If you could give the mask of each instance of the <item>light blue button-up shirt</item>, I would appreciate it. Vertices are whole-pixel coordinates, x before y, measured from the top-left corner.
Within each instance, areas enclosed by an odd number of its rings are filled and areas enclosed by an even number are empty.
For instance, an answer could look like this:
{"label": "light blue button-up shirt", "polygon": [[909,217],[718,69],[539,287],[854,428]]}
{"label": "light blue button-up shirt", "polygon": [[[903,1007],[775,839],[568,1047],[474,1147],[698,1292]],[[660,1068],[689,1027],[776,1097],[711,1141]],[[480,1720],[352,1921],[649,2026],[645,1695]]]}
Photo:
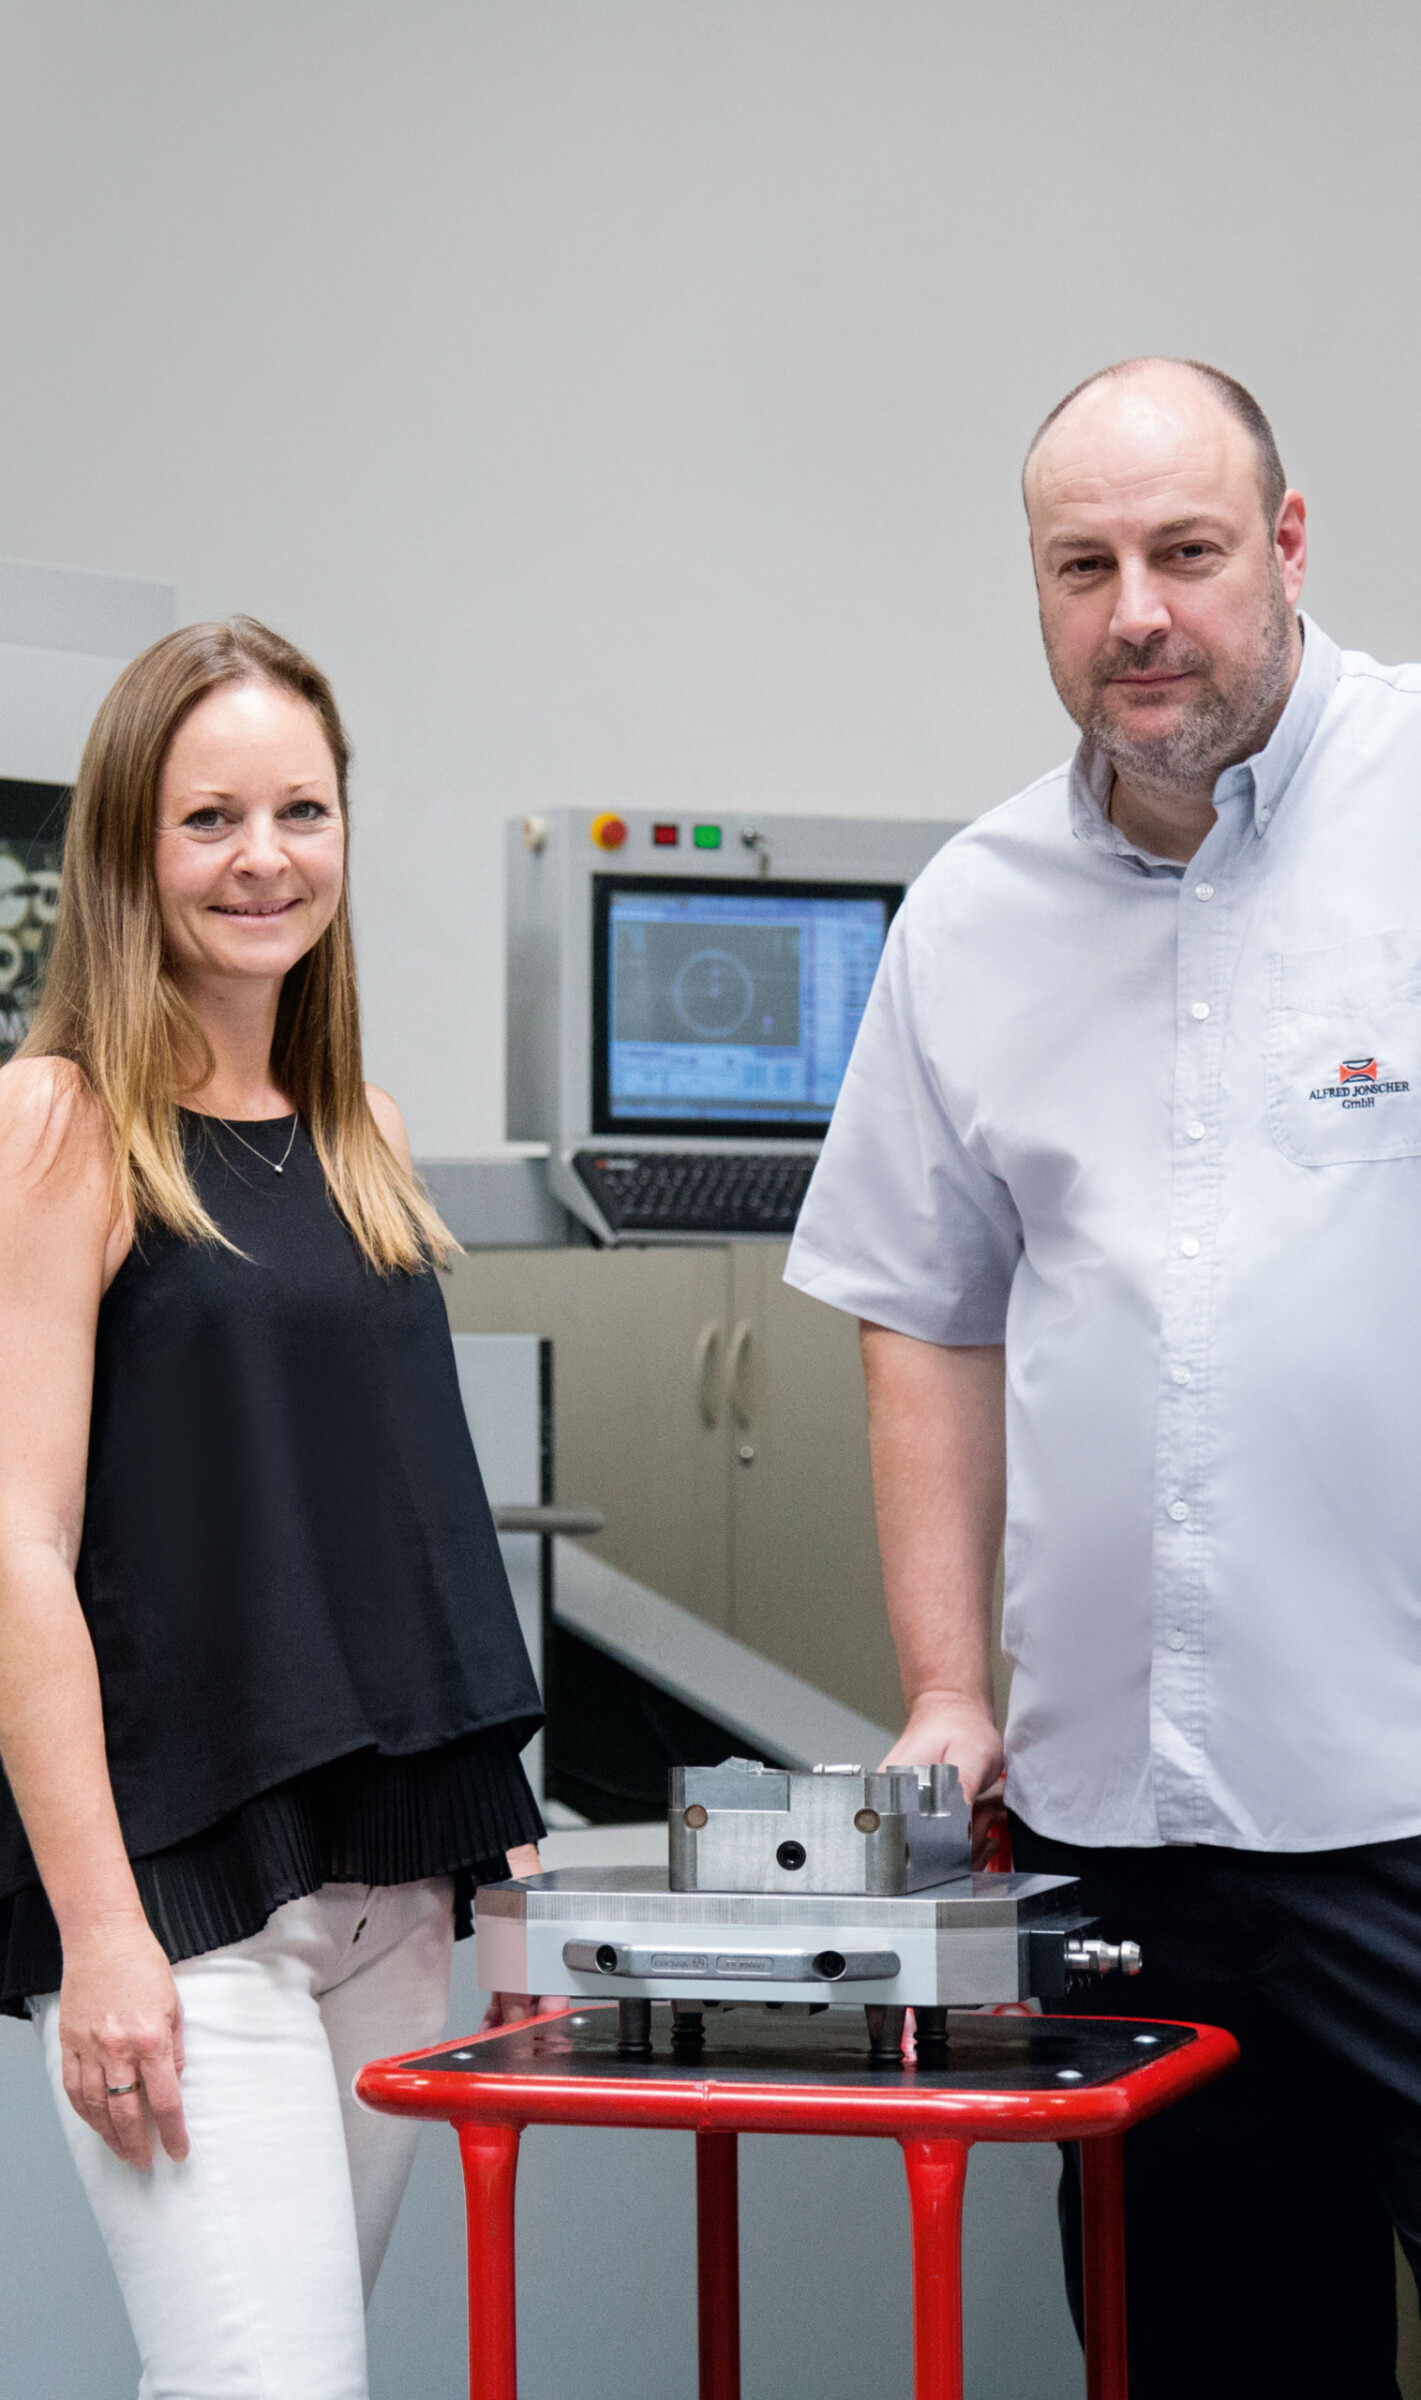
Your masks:
{"label": "light blue button-up shirt", "polygon": [[1110,769],[1089,750],[957,835],[921,876],[896,919],[791,1254],[787,1280],[834,1305],[935,1344],[1006,1343],[1009,1484],[1004,1642],[1015,1668],[1007,1733],[1010,1800],[1038,1831],[1090,1844],[1214,1843],[1291,1852],[1421,1833],[1421,671],[1342,652],[1306,619],[1303,667],[1266,749],[1218,780],[1216,825],[1185,869],[1136,851],[1104,814]]}

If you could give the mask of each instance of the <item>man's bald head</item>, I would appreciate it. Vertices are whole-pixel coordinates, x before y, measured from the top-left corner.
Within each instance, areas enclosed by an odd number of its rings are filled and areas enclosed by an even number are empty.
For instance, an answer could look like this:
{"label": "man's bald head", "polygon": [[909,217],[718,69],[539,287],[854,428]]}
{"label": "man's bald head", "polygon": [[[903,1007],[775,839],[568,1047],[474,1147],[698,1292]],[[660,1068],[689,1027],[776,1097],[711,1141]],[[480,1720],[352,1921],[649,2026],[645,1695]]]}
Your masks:
{"label": "man's bald head", "polygon": [[1284,485],[1271,430],[1249,394],[1229,377],[1185,360],[1134,360],[1089,379],[1053,411],[1028,454],[1024,485],[1043,636],[1056,688],[1075,722],[1122,776],[1178,794],[1207,794],[1221,768],[1249,755],[1277,719],[1302,653],[1296,610],[1305,564],[1305,504]]}
{"label": "man's bald head", "polygon": [[1212,398],[1247,432],[1256,453],[1260,493],[1264,515],[1270,529],[1276,522],[1287,486],[1274,434],[1266,415],[1247,388],[1225,372],[1201,361],[1144,356],[1108,366],[1079,383],[1056,404],[1039,427],[1029,447],[1023,469],[1023,489],[1030,509],[1029,479],[1031,466],[1044,441],[1074,405],[1103,385],[1127,379],[1155,379],[1157,369],[1174,370],[1202,380]]}

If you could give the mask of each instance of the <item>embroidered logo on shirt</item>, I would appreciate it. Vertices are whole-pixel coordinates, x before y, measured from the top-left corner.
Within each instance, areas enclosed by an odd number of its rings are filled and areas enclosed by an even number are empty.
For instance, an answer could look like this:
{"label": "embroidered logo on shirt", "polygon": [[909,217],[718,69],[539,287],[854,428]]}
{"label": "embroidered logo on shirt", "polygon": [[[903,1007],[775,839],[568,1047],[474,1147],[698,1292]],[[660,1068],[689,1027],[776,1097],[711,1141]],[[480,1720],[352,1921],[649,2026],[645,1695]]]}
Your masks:
{"label": "embroidered logo on shirt", "polygon": [[1407,1093],[1411,1088],[1408,1080],[1382,1078],[1376,1056],[1363,1055],[1342,1060],[1339,1065],[1337,1083],[1313,1088],[1308,1097],[1315,1102],[1339,1101],[1344,1109],[1372,1108],[1378,1097]]}

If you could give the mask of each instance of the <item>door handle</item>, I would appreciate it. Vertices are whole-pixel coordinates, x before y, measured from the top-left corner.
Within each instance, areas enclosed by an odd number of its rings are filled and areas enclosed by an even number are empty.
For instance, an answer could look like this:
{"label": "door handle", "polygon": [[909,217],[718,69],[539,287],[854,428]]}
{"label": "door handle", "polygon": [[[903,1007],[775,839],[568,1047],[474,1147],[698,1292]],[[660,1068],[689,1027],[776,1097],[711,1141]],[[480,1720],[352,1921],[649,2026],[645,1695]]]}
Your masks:
{"label": "door handle", "polygon": [[704,1323],[697,1337],[693,1357],[693,1366],[698,1413],[703,1426],[714,1430],[720,1418],[719,1374],[721,1339],[721,1329],[718,1320],[712,1319]]}
{"label": "door handle", "polygon": [[496,1530],[505,1533],[522,1533],[555,1536],[591,1536],[605,1530],[605,1516],[601,1510],[590,1507],[503,1504],[494,1507],[492,1513]]}
{"label": "door handle", "polygon": [[736,1325],[732,1334],[727,1361],[727,1386],[732,1417],[739,1427],[748,1428],[752,1422],[751,1376],[753,1344],[753,1328],[749,1322],[741,1320]]}
{"label": "door handle", "polygon": [[794,1982],[883,1981],[901,1974],[901,1957],[891,1950],[850,1952],[764,1949],[721,1952],[716,1949],[656,1947],[639,1944],[569,1940],[563,1947],[563,1964],[571,1971],[634,1979],[689,1978],[699,1981],[762,1979]]}

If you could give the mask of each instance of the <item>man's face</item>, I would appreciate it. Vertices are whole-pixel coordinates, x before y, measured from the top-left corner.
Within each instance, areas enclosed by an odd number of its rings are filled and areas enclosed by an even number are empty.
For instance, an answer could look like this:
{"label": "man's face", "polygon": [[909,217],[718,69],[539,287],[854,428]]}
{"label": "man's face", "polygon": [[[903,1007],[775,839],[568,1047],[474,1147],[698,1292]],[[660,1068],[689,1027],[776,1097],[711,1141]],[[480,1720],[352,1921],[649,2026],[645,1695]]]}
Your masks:
{"label": "man's face", "polygon": [[1201,377],[1163,363],[1091,386],[1044,436],[1027,469],[1026,492],[1044,643],[1057,692],[1081,731],[1126,775],[1180,791],[1208,790],[1224,767],[1256,750],[1276,721],[1299,658],[1295,610],[1305,566],[1304,509],[1298,494],[1288,494],[1276,532],[1264,518],[1255,445]]}

